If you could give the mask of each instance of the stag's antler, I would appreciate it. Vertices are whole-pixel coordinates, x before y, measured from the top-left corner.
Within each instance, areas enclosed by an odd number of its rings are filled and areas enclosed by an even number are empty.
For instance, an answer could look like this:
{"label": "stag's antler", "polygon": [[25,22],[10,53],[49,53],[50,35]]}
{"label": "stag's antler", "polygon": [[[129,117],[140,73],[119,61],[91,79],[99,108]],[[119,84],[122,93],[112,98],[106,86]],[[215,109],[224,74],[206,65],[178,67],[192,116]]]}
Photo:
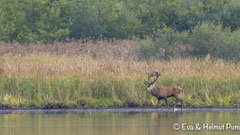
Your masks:
{"label": "stag's antler", "polygon": [[154,72],[152,76],[155,76],[156,74],[156,77],[154,81],[150,83],[152,84],[156,82],[158,78],[161,74],[159,71],[155,71],[157,72]]}
{"label": "stag's antler", "polygon": [[148,85],[150,84],[149,80],[150,81],[151,76],[152,77],[148,72],[148,80],[144,80],[146,81],[144,82],[147,86]]}
{"label": "stag's antler", "polygon": [[[151,74],[148,74],[148,80],[145,80],[145,84],[149,84],[147,85],[152,84],[156,82],[158,78],[161,74],[159,71],[156,71]],[[156,77],[154,81],[150,82],[151,77],[155,76],[156,74]]]}

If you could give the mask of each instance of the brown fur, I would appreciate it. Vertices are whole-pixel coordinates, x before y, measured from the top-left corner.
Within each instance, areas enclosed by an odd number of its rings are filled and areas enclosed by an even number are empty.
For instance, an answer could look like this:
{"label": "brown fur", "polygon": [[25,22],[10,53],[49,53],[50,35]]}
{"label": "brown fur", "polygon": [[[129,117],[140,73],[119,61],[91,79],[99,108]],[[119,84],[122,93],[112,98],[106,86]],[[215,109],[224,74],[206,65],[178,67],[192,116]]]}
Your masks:
{"label": "brown fur", "polygon": [[174,97],[179,95],[182,91],[183,90],[179,87],[175,86],[171,86],[169,87],[154,87],[152,91],[151,92],[152,95],[158,98],[167,98],[173,96],[174,96]]}

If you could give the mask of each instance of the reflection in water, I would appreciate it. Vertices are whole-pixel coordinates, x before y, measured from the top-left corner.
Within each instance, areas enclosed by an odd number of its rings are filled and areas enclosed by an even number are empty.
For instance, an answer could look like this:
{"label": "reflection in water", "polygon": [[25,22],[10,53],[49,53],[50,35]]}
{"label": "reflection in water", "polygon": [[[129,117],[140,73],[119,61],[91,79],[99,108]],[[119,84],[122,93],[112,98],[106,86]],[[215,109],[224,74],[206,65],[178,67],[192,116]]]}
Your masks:
{"label": "reflection in water", "polygon": [[128,134],[133,135],[157,135],[186,134],[206,135],[216,134],[220,135],[229,134],[236,134],[240,131],[231,131],[227,130],[221,131],[209,131],[205,130],[195,131],[184,131],[182,130],[174,131],[172,127],[174,123],[178,123],[182,124],[185,123],[189,126],[199,123],[200,126],[205,123],[219,125],[230,123],[233,125],[240,125],[240,118],[239,113],[235,112],[185,112],[181,113],[96,113],[66,114],[0,114],[0,134],[9,135],[65,135],[77,135],[81,134],[86,135],[124,135]]}

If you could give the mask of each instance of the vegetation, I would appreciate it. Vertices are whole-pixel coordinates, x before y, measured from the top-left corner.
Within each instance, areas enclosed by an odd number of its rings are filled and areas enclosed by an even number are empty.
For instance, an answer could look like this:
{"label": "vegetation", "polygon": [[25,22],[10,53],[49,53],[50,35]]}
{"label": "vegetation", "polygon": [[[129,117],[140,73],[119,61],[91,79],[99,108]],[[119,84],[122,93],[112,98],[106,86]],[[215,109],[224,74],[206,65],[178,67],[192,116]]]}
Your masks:
{"label": "vegetation", "polygon": [[193,28],[191,33],[187,31],[180,32],[176,32],[173,30],[168,28],[164,28],[155,35],[154,39],[149,39],[141,42],[141,58],[145,59],[148,58],[167,59],[179,57],[189,57],[189,56],[198,58],[205,57],[209,54],[214,58],[219,59],[219,58],[223,59],[239,61],[240,59],[240,31],[238,30],[233,32],[228,28],[224,28],[220,25],[216,26],[212,24],[206,23],[197,25]]}
{"label": "vegetation", "polygon": [[[88,56],[83,53],[75,54],[68,54],[68,49],[72,51],[71,44],[77,44],[76,42],[65,44],[54,43],[56,48],[37,45],[26,46],[21,48],[16,44],[14,48],[9,50],[9,45],[2,45],[1,53],[1,69],[2,69],[0,85],[0,104],[18,108],[34,108],[39,107],[43,108],[90,107],[122,107],[145,106],[156,106],[157,100],[146,91],[144,81],[147,77],[147,73],[156,69],[160,69],[163,74],[157,82],[156,86],[180,86],[183,90],[181,97],[184,101],[184,106],[234,106],[239,104],[240,72],[239,63],[228,61],[212,59],[210,55],[202,59],[190,58],[183,58],[164,60],[158,60],[154,59],[138,61],[134,60],[134,56],[130,57],[126,57],[133,49],[129,49],[130,52],[126,52],[126,48],[135,48],[132,41],[123,41],[115,42],[116,45],[112,45],[112,42],[97,42],[103,44],[107,49],[109,45],[117,51],[116,47],[121,47],[120,55],[116,58],[115,54],[108,55],[108,49],[99,50],[91,48],[92,43],[86,43],[87,48],[83,52],[87,52],[95,54]],[[169,100],[171,105],[174,103],[174,98]],[[131,46],[121,46],[124,43]],[[33,51],[39,50],[39,54]],[[64,49],[66,52],[61,53]],[[110,48],[110,52],[114,52]],[[161,104],[165,104],[162,100]]]}
{"label": "vegetation", "polygon": [[68,39],[81,40],[85,41],[94,40],[94,41],[106,39],[110,40],[121,39],[147,39],[146,44],[142,43],[142,54],[141,58],[162,58],[167,59],[182,56],[204,57],[210,54],[215,58],[219,58],[235,60],[240,60],[239,19],[239,14],[240,4],[239,0],[148,0],[142,0],[138,1],[128,0],[20,0],[10,0],[1,0],[0,5],[0,41],[9,42],[18,42],[26,45],[39,42],[48,44],[57,41],[65,41]]}
{"label": "vegetation", "polygon": [[129,0],[20,0],[22,1],[16,0],[1,0],[0,5],[0,41],[15,41],[23,43],[36,42],[36,41],[49,42],[56,40],[62,40],[66,38],[83,39],[88,38],[95,39],[102,39],[106,38],[111,39],[126,39],[135,37],[142,38],[153,35],[165,26],[179,32],[186,31],[191,31],[196,25],[204,23],[211,23],[215,25],[221,25],[225,28],[231,28],[231,31],[239,30],[238,29],[240,25],[239,20],[239,12],[240,2],[237,0],[158,0],[141,0],[137,1]]}

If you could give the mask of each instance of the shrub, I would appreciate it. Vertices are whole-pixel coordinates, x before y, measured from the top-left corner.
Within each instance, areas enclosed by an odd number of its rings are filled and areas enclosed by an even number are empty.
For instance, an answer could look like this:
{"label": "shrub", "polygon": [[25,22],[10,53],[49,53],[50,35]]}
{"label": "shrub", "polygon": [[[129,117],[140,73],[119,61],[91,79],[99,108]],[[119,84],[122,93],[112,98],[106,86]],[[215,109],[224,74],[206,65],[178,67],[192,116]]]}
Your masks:
{"label": "shrub", "polygon": [[205,23],[201,25],[200,24],[195,27],[192,32],[192,33],[189,38],[190,39],[189,43],[192,47],[193,50],[192,53],[193,56],[202,57],[204,57],[209,54],[215,58],[221,58],[226,59],[239,60],[240,56],[239,51],[240,53],[240,42],[239,37],[240,39],[239,31],[231,32],[230,28],[227,28],[223,29],[221,25],[217,25],[206,23]]}
{"label": "shrub", "polygon": [[168,59],[172,57],[184,56],[188,55],[187,54],[185,47],[187,47],[182,43],[186,43],[187,42],[188,32],[181,32],[183,33],[177,32],[169,28],[164,28],[158,32],[157,33],[152,40],[153,41],[149,41],[150,39],[145,40],[140,43],[141,45],[140,50],[141,54],[140,58],[159,58]]}
{"label": "shrub", "polygon": [[189,38],[190,38],[189,44],[190,43],[193,49],[192,54],[194,56],[200,57],[204,57],[209,54],[213,54],[217,49],[222,42],[222,40],[221,42],[224,32],[223,34],[222,27],[220,26],[216,26],[212,24],[206,23],[202,24],[200,24],[193,28],[192,33]]}
{"label": "shrub", "polygon": [[140,58],[148,59],[151,58],[161,58],[168,59],[174,57],[182,57],[191,56],[201,58],[210,55],[214,58],[218,58],[236,60],[240,60],[240,30],[232,32],[230,28],[224,28],[220,25],[215,25],[211,23],[205,23],[196,25],[191,32],[185,31],[180,33],[168,28],[164,28],[157,33],[153,38],[145,40],[141,42],[140,53]]}

